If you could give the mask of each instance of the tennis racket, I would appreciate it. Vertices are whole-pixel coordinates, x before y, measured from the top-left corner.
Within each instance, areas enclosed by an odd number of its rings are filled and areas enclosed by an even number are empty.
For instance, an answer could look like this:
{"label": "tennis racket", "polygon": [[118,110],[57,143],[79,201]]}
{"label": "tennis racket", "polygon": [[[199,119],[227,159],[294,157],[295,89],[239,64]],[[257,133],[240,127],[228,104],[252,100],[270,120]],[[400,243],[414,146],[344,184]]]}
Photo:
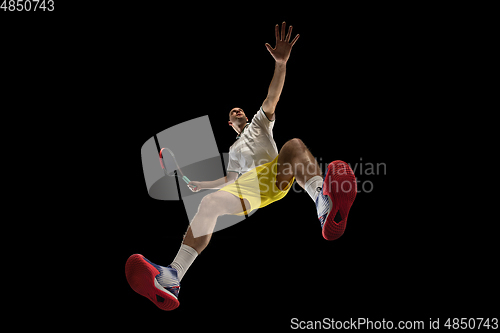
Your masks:
{"label": "tennis racket", "polygon": [[[171,150],[167,148],[161,148],[159,155],[160,162],[165,175],[172,177],[175,176],[175,170],[179,171],[182,177],[182,179],[187,185],[191,182],[188,177],[184,175],[175,158],[175,156]],[[195,192],[197,190],[197,186],[192,186],[192,188],[188,186],[191,190]]]}

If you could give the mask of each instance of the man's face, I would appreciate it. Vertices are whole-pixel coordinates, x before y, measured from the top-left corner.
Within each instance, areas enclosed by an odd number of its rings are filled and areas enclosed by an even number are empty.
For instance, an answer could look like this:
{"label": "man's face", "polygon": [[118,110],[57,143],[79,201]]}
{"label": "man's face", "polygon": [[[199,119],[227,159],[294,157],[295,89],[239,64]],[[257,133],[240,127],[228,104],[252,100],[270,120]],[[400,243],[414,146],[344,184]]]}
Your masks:
{"label": "man's face", "polygon": [[230,121],[233,121],[237,119],[242,119],[246,118],[244,111],[240,108],[236,107],[237,108],[233,108],[230,112]]}
{"label": "man's face", "polygon": [[229,116],[229,123],[230,127],[233,123],[236,125],[238,125],[242,123],[246,123],[248,120],[244,112],[241,108],[236,107],[231,110]]}

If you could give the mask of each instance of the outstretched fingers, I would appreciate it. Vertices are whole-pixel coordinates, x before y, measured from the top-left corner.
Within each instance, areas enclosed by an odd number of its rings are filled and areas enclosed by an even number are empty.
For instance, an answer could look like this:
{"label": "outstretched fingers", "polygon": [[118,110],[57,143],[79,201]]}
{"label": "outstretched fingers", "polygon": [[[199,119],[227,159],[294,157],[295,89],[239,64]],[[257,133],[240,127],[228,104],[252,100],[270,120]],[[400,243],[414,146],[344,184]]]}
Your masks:
{"label": "outstretched fingers", "polygon": [[288,30],[288,32],[285,39],[286,42],[289,42],[290,40],[292,30],[292,26],[290,26]]}
{"label": "outstretched fingers", "polygon": [[268,51],[272,54],[272,50],[273,52],[274,50],[271,46],[270,44],[266,43],[265,45]]}
{"label": "outstretched fingers", "polygon": [[273,48],[267,43],[265,44],[268,51],[272,54],[278,48],[278,44],[280,45],[285,45],[282,43],[289,43],[290,47],[294,45],[298,39],[300,35],[298,33],[295,37],[290,43],[293,28],[290,24],[287,34],[285,35],[286,26],[286,22],[282,22],[281,28],[281,32],[280,34],[279,24],[275,24],[275,30],[276,44],[275,48]]}
{"label": "outstretched fingers", "polygon": [[291,46],[293,46],[300,36],[300,34],[297,34],[293,40],[292,39]]}
{"label": "outstretched fingers", "polygon": [[292,41],[291,44],[290,41],[290,40],[292,33],[293,26],[290,25],[287,33],[285,37],[285,34],[286,22],[283,22],[281,28],[281,38],[279,35],[278,29],[278,25],[276,25],[275,29],[276,37],[276,41],[284,41],[288,43],[290,43],[292,47],[298,39],[300,35],[298,33]]}

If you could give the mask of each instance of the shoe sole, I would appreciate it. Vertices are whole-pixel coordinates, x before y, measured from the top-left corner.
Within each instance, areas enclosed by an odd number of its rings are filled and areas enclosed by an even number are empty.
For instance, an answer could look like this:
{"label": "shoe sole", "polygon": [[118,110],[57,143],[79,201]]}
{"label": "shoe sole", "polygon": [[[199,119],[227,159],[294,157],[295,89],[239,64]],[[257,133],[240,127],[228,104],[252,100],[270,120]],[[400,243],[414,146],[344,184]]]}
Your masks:
{"label": "shoe sole", "polygon": [[[346,226],[348,214],[356,196],[357,188],[356,179],[354,173],[350,167],[346,162],[337,159],[329,164],[325,181],[328,186],[323,185],[323,194],[329,196],[334,206],[327,217],[323,226],[322,235],[327,240],[336,240],[344,233]],[[337,223],[334,218],[339,210],[340,210],[341,221]]]}
{"label": "shoe sole", "polygon": [[139,254],[134,254],[128,258],[125,267],[126,279],[132,289],[139,294],[149,299],[158,307],[163,310],[168,311],[176,309],[179,305],[178,298],[160,285],[155,277],[160,273],[154,266],[147,262],[143,256]]}

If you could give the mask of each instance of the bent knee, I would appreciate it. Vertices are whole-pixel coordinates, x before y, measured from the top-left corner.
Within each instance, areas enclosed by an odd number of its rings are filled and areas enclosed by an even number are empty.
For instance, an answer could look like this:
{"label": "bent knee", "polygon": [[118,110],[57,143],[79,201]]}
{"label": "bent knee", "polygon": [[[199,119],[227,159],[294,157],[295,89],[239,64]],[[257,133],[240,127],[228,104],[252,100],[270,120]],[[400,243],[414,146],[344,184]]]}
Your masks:
{"label": "bent knee", "polygon": [[[285,143],[285,144],[282,148],[283,152],[288,153],[293,153],[291,154],[302,151],[307,148],[306,147],[302,140],[298,138],[293,138]],[[280,154],[282,153],[281,151]]]}
{"label": "bent knee", "polygon": [[199,210],[204,212],[205,213],[212,213],[216,211],[217,210],[218,202],[219,201],[216,195],[217,192],[206,195],[207,196],[203,197],[200,203]]}
{"label": "bent knee", "polygon": [[286,144],[297,146],[305,146],[305,145],[301,139],[297,138],[294,138],[290,140],[285,143]]}

